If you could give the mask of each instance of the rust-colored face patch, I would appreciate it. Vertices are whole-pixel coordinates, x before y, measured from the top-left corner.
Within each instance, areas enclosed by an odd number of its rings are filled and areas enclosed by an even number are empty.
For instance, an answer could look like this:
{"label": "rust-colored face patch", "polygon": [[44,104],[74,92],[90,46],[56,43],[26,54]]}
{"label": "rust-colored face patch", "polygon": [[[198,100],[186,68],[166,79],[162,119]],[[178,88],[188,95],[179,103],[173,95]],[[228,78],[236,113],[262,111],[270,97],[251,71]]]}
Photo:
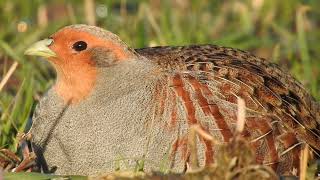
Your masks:
{"label": "rust-colored face patch", "polygon": [[[124,60],[128,58],[129,54],[125,52],[125,50],[118,44],[110,40],[105,39],[98,37],[95,36],[86,32],[68,28],[60,30],[52,36],[52,37],[54,41],[52,45],[50,45],[50,49],[51,49],[58,54],[58,59],[63,60],[77,59],[85,57],[89,55],[90,57],[90,53],[92,49],[97,48],[101,48],[105,49],[109,52],[113,53],[117,60]],[[79,52],[76,51],[73,47],[74,43],[81,41],[88,43],[86,49]],[[51,60],[55,60],[52,57]]]}
{"label": "rust-colored face patch", "polygon": [[[111,53],[113,58],[117,61],[128,59],[129,56],[121,46],[109,40],[100,38],[88,33],[70,28],[66,28],[56,33],[52,36],[53,42],[49,47],[52,50],[57,54],[57,57],[52,57],[48,59],[54,66],[57,72],[57,81],[54,87],[56,91],[63,99],[66,102],[76,103],[82,100],[89,95],[95,85],[97,74],[96,62],[92,53],[95,48],[106,49],[106,52]],[[80,49],[75,48],[75,44],[80,42],[82,42]],[[104,55],[108,57],[108,54]]]}

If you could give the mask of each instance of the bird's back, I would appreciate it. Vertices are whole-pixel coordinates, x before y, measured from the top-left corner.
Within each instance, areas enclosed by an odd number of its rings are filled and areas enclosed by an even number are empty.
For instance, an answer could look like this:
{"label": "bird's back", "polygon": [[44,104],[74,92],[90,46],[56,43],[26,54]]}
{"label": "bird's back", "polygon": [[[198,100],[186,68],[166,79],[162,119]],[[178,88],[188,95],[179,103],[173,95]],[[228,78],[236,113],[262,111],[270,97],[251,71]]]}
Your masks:
{"label": "bird's back", "polygon": [[[301,147],[305,143],[309,144],[315,150],[320,150],[320,106],[304,88],[299,82],[270,62],[244,51],[211,45],[194,45],[190,46],[170,47],[159,47],[136,49],[138,54],[159,65],[164,75],[163,79],[156,88],[157,95],[159,102],[157,115],[160,121],[163,121],[168,131],[178,134],[172,145],[172,156],[178,156],[186,161],[189,153],[185,142],[188,129],[192,124],[200,124],[202,128],[209,132],[220,141],[229,141],[235,131],[237,104],[237,97],[244,99],[246,106],[246,117],[245,128],[241,135],[247,138],[255,152],[257,162],[269,165],[280,173],[288,172],[292,173],[294,168],[299,169],[299,155]],[[215,149],[211,143],[202,138],[200,144],[204,150],[203,161],[208,163],[213,162]]]}

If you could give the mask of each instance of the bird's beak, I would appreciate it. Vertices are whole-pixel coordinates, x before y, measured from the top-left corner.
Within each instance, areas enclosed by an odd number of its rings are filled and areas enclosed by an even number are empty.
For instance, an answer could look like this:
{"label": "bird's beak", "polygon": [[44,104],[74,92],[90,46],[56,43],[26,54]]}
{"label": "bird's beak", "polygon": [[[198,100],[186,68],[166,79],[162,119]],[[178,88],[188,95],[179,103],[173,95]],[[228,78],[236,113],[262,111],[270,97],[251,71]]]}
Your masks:
{"label": "bird's beak", "polygon": [[26,55],[32,55],[44,57],[48,58],[51,57],[56,57],[56,53],[49,48],[50,47],[47,47],[53,43],[53,39],[46,39],[39,41],[30,46],[24,53]]}

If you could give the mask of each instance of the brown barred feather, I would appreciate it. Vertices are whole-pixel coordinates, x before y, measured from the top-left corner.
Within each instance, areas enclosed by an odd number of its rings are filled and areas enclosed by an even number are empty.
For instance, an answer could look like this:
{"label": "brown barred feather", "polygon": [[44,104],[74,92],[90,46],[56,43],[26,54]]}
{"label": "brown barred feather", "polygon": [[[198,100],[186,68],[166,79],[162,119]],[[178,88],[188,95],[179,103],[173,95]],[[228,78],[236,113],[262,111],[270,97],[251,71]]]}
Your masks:
{"label": "brown barred feather", "polygon": [[[278,66],[244,51],[212,45],[190,45],[192,46],[169,47],[159,47],[136,49],[136,53],[159,65],[172,82],[172,88],[167,89],[175,92],[169,100],[174,101],[174,105],[171,109],[171,126],[178,126],[178,123],[184,119],[189,125],[198,123],[207,131],[222,141],[229,141],[235,128],[237,100],[238,96],[246,101],[247,116],[245,128],[242,134],[250,141],[253,149],[256,153],[257,162],[269,165],[280,173],[289,174],[299,169],[300,144],[307,143],[315,149],[320,150],[320,115],[320,106],[308,93],[298,81],[288,74],[281,70]],[[215,149],[209,142],[202,139],[205,151],[205,164],[213,162]],[[185,145],[179,137],[173,145],[173,152],[179,151],[179,146],[185,151]],[[176,108],[182,103],[186,112],[185,117],[179,114]],[[182,152],[185,158],[187,152]]]}

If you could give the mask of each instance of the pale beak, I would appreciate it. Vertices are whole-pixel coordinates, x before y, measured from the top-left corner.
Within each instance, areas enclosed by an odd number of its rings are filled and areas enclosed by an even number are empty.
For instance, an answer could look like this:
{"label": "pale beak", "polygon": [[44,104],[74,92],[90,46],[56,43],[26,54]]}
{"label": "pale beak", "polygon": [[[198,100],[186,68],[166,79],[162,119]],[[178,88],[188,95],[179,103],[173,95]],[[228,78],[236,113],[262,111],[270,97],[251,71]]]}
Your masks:
{"label": "pale beak", "polygon": [[32,55],[44,57],[48,58],[51,57],[56,57],[56,53],[49,48],[48,46],[52,44],[53,43],[53,39],[46,39],[39,41],[30,46],[24,53],[26,55]]}

